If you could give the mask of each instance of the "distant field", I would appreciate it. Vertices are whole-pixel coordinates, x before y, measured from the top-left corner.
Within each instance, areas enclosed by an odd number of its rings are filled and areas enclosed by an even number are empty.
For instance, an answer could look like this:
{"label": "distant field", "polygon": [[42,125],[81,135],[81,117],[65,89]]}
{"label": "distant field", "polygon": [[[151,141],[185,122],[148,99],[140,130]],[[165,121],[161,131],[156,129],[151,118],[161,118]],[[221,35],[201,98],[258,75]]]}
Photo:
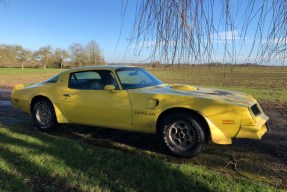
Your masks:
{"label": "distant field", "polygon": [[0,68],[0,88],[11,88],[15,85],[20,83],[22,84],[31,83],[35,83],[40,82],[53,76],[63,70],[59,69],[37,69],[31,68],[23,69],[23,70],[19,68]]}
{"label": "distant field", "polygon": [[272,101],[287,102],[287,67],[239,67],[241,66],[231,68],[230,66],[224,68],[221,66],[213,66],[209,68],[208,66],[202,66],[180,67],[174,66],[169,68],[154,68],[156,69],[149,68],[150,73],[151,72],[160,79],[164,82],[169,83],[178,83],[189,84],[197,86],[208,87],[213,87],[234,90],[248,93],[253,95],[257,99],[263,101]]}
{"label": "distant field", "polygon": [[[287,67],[232,67],[228,66],[224,68],[221,66],[194,66],[184,67],[172,66],[174,67],[156,68],[146,68],[152,73],[164,82],[169,83],[179,83],[207,87],[213,87],[234,90],[245,92],[253,95],[257,99],[261,101],[271,101],[287,102]],[[28,69],[4,68],[0,68],[0,88],[12,88],[15,84],[22,83],[33,83],[40,82],[58,73],[63,70],[57,69]]]}

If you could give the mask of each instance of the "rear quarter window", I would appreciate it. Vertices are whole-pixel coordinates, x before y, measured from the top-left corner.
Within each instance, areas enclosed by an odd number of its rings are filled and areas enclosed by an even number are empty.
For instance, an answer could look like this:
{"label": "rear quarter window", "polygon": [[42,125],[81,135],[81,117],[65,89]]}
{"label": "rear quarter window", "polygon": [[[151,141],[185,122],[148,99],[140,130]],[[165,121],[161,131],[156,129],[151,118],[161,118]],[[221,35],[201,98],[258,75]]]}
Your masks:
{"label": "rear quarter window", "polygon": [[53,77],[43,82],[48,83],[56,83],[59,77],[59,75],[57,75]]}

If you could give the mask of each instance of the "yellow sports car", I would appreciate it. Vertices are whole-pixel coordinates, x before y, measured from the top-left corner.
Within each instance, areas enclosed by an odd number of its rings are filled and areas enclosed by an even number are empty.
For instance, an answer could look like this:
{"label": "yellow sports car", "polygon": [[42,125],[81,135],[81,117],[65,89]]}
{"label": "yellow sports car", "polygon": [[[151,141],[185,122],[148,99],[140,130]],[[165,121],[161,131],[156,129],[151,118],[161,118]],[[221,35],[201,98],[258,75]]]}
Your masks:
{"label": "yellow sports car", "polygon": [[178,84],[173,85],[165,84],[142,68],[122,66],[95,66],[67,70],[43,82],[32,86],[16,85],[12,91],[11,100],[14,106],[32,115],[35,126],[43,131],[49,131],[56,128],[60,123],[71,123],[104,127],[139,132],[158,134],[167,150],[176,156],[189,157],[197,155],[205,146],[209,138],[216,144],[232,144],[232,138],[240,138],[261,139],[268,129],[267,122],[269,118],[264,113],[255,99],[250,95],[238,92],[203,88]]}

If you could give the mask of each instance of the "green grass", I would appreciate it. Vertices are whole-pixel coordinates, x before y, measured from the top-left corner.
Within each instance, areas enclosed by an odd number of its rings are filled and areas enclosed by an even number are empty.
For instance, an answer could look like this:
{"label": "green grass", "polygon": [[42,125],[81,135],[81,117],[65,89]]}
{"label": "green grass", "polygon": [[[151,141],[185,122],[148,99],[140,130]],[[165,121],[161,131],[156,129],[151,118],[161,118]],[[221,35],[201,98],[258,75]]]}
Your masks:
{"label": "green grass", "polygon": [[287,89],[276,90],[270,89],[258,89],[254,88],[236,87],[222,86],[217,86],[217,88],[232,90],[243,92],[253,95],[253,97],[260,101],[265,101],[286,103],[287,101]]}
{"label": "green grass", "polygon": [[0,88],[11,88],[15,85],[18,84],[35,83],[43,81],[53,76],[62,71],[61,69],[39,69],[27,68],[23,69],[17,68],[0,68]]}
{"label": "green grass", "polygon": [[17,127],[0,127],[0,191],[276,191],[277,189],[253,180],[251,181],[221,174],[203,167],[190,164],[185,164],[170,162],[149,157],[145,155],[126,153],[116,150],[97,147],[74,140],[49,135],[36,131],[28,130]]}
{"label": "green grass", "polygon": [[26,68],[22,69],[18,68],[0,68],[0,75],[14,75],[31,74],[37,74],[41,73],[39,74],[52,73],[57,73],[63,70],[61,69],[54,69],[50,68],[44,69]]}

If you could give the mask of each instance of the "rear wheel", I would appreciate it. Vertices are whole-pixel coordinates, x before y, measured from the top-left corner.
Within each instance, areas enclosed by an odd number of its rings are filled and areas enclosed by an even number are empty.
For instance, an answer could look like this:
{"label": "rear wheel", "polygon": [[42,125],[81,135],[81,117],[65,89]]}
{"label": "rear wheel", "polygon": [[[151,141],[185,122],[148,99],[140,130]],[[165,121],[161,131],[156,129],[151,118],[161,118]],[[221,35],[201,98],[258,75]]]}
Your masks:
{"label": "rear wheel", "polygon": [[178,114],[170,115],[164,118],[161,125],[161,139],[164,145],[170,153],[177,156],[184,157],[192,157],[196,155],[202,151],[205,146],[207,142],[207,137],[206,132],[203,126],[197,120],[192,117],[188,115],[183,113]]}
{"label": "rear wheel", "polygon": [[46,131],[47,132],[52,130],[58,127],[58,123],[56,117],[54,108],[52,104],[49,100],[45,99],[39,99],[33,103],[32,109],[32,113],[33,121],[35,126],[42,131]]}

